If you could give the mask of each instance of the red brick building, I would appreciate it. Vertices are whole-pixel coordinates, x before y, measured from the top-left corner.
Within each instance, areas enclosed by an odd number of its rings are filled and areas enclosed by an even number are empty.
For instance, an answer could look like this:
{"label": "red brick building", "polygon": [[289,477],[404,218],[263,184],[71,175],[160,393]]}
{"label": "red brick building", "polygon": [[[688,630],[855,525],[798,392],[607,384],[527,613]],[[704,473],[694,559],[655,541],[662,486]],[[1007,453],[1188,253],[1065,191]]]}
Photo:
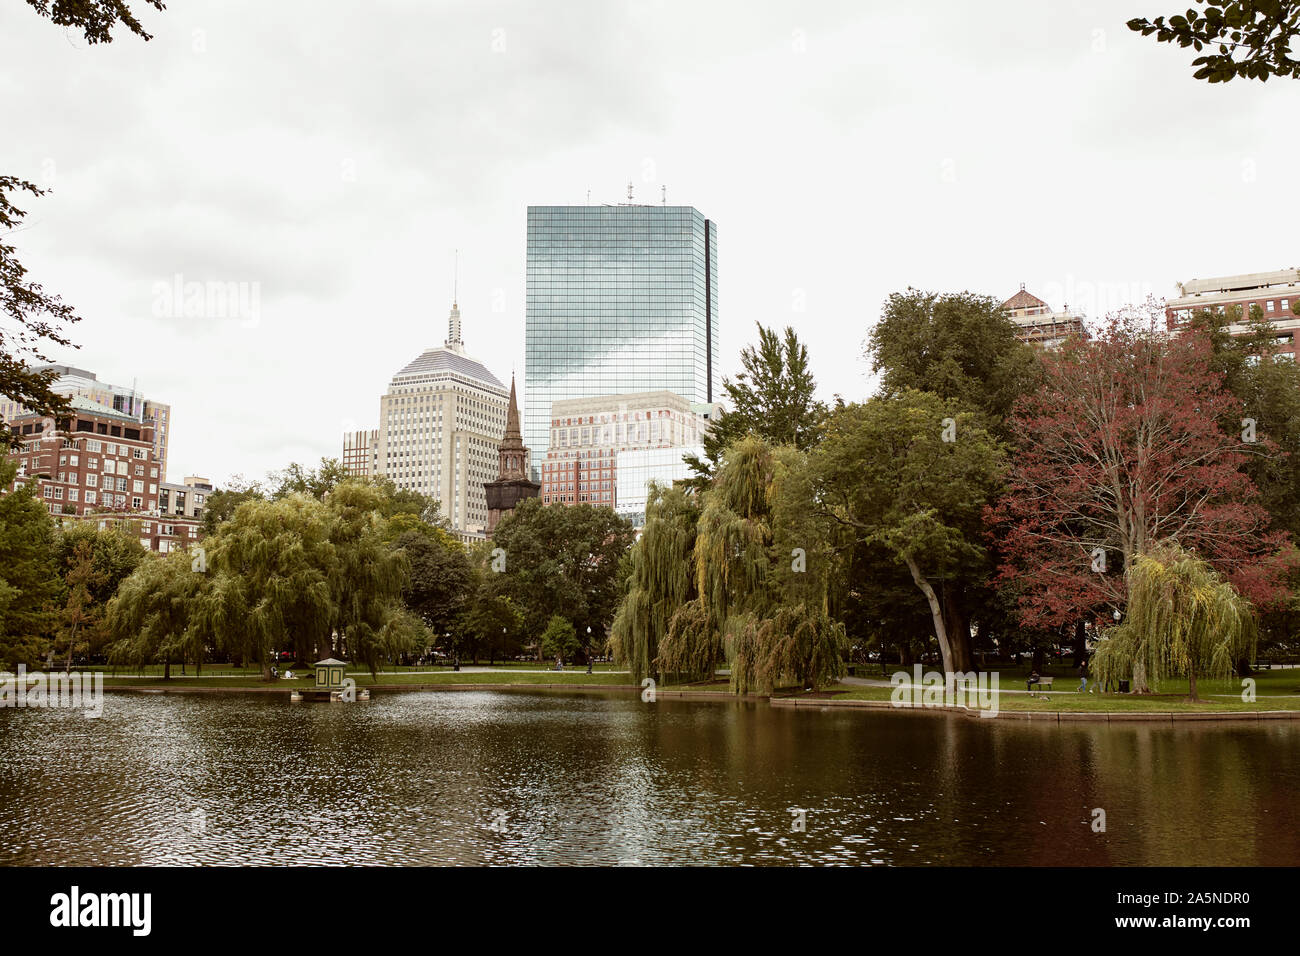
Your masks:
{"label": "red brick building", "polygon": [[148,513],[156,510],[160,477],[153,446],[153,425],[106,408],[82,397],[73,397],[71,418],[56,423],[53,419],[30,413],[18,416],[9,424],[22,439],[23,446],[8,455],[18,463],[17,481],[35,482],[52,515],[81,516],[98,513]]}
{"label": "red brick building", "polygon": [[1241,309],[1240,320],[1229,327],[1231,334],[1245,334],[1248,330],[1247,322],[1255,306],[1276,331],[1277,359],[1293,362],[1296,358],[1296,335],[1300,328],[1300,269],[1285,269],[1271,272],[1226,276],[1202,280],[1192,279],[1178,284],[1180,295],[1166,302],[1167,328],[1176,333],[1196,311],[1237,307]]}

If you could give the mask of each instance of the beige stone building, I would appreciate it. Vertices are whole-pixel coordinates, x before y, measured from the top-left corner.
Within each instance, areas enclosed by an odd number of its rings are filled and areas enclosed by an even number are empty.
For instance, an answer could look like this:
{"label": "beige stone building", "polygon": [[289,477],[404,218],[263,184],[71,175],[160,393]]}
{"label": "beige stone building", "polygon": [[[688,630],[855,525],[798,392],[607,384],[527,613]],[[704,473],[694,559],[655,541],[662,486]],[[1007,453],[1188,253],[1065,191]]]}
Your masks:
{"label": "beige stone building", "polygon": [[398,487],[414,490],[440,500],[442,512],[462,541],[484,539],[489,513],[483,484],[497,478],[501,436],[506,432],[509,391],[481,362],[466,353],[461,336],[461,314],[454,302],[449,318],[449,336],[442,346],[427,348],[396,373],[380,401],[379,425],[373,456],[374,475],[388,476]]}

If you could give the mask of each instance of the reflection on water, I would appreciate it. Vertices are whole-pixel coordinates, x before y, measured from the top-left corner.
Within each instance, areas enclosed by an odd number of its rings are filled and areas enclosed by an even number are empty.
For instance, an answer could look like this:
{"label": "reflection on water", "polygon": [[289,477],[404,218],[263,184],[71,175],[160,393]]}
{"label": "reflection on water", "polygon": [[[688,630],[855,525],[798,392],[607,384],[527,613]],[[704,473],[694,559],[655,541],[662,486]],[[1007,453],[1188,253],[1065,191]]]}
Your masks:
{"label": "reflection on water", "polygon": [[[1300,789],[1300,725],[1288,721],[1245,725],[1062,725],[842,710],[788,710],[739,701],[641,703],[635,696],[472,692],[385,693],[359,705],[297,704],[260,695],[109,695],[99,721],[74,712],[0,710],[0,864],[792,864],[1293,865],[1300,861],[1297,793]],[[1093,808],[1106,810],[1106,833],[1092,831]],[[797,809],[805,812],[806,831],[791,829]]]}

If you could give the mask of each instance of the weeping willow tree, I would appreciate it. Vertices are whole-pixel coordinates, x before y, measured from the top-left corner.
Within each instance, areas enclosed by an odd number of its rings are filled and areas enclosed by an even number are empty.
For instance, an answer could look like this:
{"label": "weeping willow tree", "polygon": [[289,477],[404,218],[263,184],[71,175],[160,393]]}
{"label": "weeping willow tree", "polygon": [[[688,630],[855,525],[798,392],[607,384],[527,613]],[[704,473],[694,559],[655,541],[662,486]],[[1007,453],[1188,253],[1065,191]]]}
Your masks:
{"label": "weeping willow tree", "polygon": [[697,497],[679,490],[655,492],[648,507],[646,528],[632,552],[631,586],[615,618],[611,644],[617,658],[627,663],[637,682],[650,673],[670,673],[690,679],[709,678],[724,660],[732,663],[731,690],[736,693],[768,692],[780,685],[818,686],[843,674],[844,629],[828,615],[828,592],[832,565],[828,529],[817,524],[807,497],[810,492],[804,453],[748,436],[727,447],[710,487]]}
{"label": "weeping willow tree", "polygon": [[1237,661],[1253,653],[1256,634],[1253,607],[1197,555],[1182,548],[1177,542],[1167,541],[1131,562],[1128,572],[1128,612],[1122,624],[1112,629],[1094,654],[1091,665],[1095,678],[1103,682],[1136,676],[1153,683],[1169,676],[1188,679],[1190,699],[1197,700],[1197,676],[1227,678],[1233,674]]}
{"label": "weeping willow tree", "polygon": [[845,628],[827,613],[833,564],[829,530],[811,509],[811,482],[805,453],[788,446],[773,447],[750,435],[730,446],[706,498],[693,562],[703,615],[713,646],[724,649],[731,666],[731,688],[734,693],[769,693],[786,683],[815,688],[844,675]]}
{"label": "weeping willow tree", "polygon": [[639,539],[630,551],[631,568],[628,592],[616,613],[611,629],[611,648],[614,658],[627,664],[636,683],[655,672],[655,662],[668,635],[672,616],[695,598],[695,586],[691,571],[691,557],[695,544],[699,507],[698,497],[680,488],[666,488],[655,485],[651,488],[647,504],[646,523]]}
{"label": "weeping willow tree", "polygon": [[704,603],[697,598],[680,607],[670,618],[668,631],[660,645],[657,663],[659,670],[666,673],[681,674],[691,678],[710,678],[719,662],[725,659],[725,650],[721,633],[712,619]]}
{"label": "weeping willow tree", "polygon": [[822,608],[801,603],[794,606],[779,606],[771,617],[764,619],[748,613],[734,620],[729,630],[731,648],[731,687],[736,694],[753,693],[770,695],[778,685],[792,681],[799,687],[813,689],[844,673],[843,658],[847,643],[844,625],[831,619]]}
{"label": "weeping willow tree", "polygon": [[331,625],[336,616],[330,581],[337,581],[338,554],[330,538],[330,524],[325,505],[305,495],[295,494],[276,501],[252,500],[239,505],[233,516],[206,539],[209,584],[193,610],[195,631],[235,658],[260,665],[265,680],[271,681],[272,651],[292,648],[304,660],[319,647],[329,647]]}
{"label": "weeping willow tree", "polygon": [[[405,553],[387,545],[388,528],[382,513],[387,501],[383,490],[367,482],[343,481],[326,496],[328,535],[336,560],[327,566],[334,615],[329,628],[321,633],[326,637],[336,633],[342,641],[338,651],[354,662],[364,664],[373,676],[385,661],[415,649],[423,640],[424,629],[413,616],[404,613],[399,596],[408,579],[409,567]],[[327,642],[317,653],[327,656],[331,649]]]}
{"label": "weeping willow tree", "polygon": [[202,630],[193,619],[192,612],[207,585],[205,577],[192,571],[190,554],[178,550],[165,557],[149,556],[124,580],[107,606],[106,620],[112,642],[108,648],[109,662],[115,665],[143,666],[161,662],[164,666],[164,679],[170,679],[170,667],[173,662],[193,661],[200,670],[205,653]]}

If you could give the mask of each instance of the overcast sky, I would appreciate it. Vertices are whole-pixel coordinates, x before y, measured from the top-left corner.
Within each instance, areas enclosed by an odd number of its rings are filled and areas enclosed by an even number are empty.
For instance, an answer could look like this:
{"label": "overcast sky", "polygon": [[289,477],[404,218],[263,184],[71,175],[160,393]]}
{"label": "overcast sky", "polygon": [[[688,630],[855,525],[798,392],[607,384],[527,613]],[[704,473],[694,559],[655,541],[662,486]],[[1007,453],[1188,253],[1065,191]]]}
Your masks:
{"label": "overcast sky", "polygon": [[[1209,85],[1191,80],[1190,53],[1127,32],[1127,18],[1177,12],[1174,0],[881,3],[672,0],[517,2],[172,0],[164,14],[132,3],[154,38],[93,46],[13,0],[0,5],[0,171],[53,187],[14,239],[33,278],[71,302],[85,319],[73,332],[81,348],[51,354],[173,405],[169,477],[258,475],[291,461],[339,455],[343,430],[377,425],[379,397],[394,371],[445,336],[457,247],[466,347],[505,380],[523,364],[526,205],[624,201],[629,180],[639,201],[694,205],[718,223],[722,371],[732,373],[756,323],[794,327],[807,342],[822,394],[861,400],[873,388],[860,344],[889,293],[911,287],[1011,295],[1021,283],[1050,302],[1098,315],[1133,298],[1173,295],[1176,280],[1296,266],[1294,163],[1300,148],[1300,81]],[[180,282],[239,283],[247,298],[223,315],[189,315],[162,292]]]}

